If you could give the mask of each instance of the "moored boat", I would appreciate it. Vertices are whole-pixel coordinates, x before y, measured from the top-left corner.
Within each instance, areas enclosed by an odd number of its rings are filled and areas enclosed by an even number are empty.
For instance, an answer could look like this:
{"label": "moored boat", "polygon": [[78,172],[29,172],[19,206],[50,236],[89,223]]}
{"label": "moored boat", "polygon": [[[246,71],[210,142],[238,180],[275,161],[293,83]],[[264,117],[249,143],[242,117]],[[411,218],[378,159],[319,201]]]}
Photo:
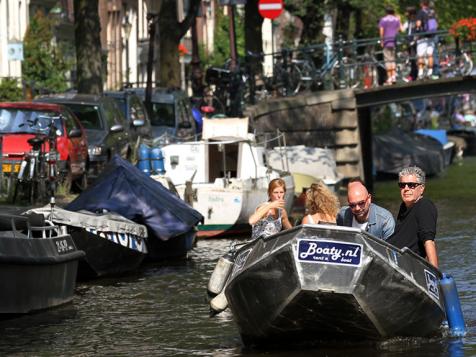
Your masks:
{"label": "moored boat", "polygon": [[293,205],[294,181],[289,171],[275,170],[267,164],[265,146],[256,142],[254,135],[248,132],[248,118],[223,118],[219,119],[204,119],[202,140],[198,141],[169,144],[161,148],[163,154],[166,174],[173,182],[180,196],[204,217],[204,224],[198,226],[198,237],[216,237],[240,234],[248,234],[251,230],[248,219],[258,205],[269,200],[267,192],[269,181],[276,178],[281,178],[285,181],[287,189],[286,196],[286,208],[289,213]]}
{"label": "moored boat", "polygon": [[192,249],[196,234],[196,226],[203,218],[200,213],[196,211],[158,182],[152,179],[130,163],[116,155],[108,164],[93,185],[92,185],[64,208],[77,212],[84,210],[92,212],[113,212],[137,223],[144,225],[147,229],[147,236],[146,243],[148,260],[160,260],[170,258],[184,257]]}
{"label": "moored boat", "polygon": [[73,298],[76,281],[78,262],[80,258],[84,256],[84,252],[77,249],[70,235],[61,233],[59,227],[52,225],[36,215],[23,216],[0,214],[0,316],[4,317],[18,314],[22,314],[54,307],[70,302]]}
{"label": "moored boat", "polygon": [[42,214],[57,225],[64,226],[73,239],[77,247],[85,252],[85,257],[79,261],[78,279],[85,279],[120,274],[135,270],[142,262],[146,256],[147,250],[145,240],[147,236],[147,230],[145,226],[138,224],[115,213],[110,212],[102,214],[85,211],[75,212],[56,207],[52,210],[48,205],[42,208],[32,209],[31,212]]}
{"label": "moored boat", "polygon": [[234,255],[234,264],[223,291],[245,344],[292,344],[302,342],[342,339],[351,340],[376,340],[400,336],[430,336],[439,334],[441,322],[445,317],[442,292],[439,288],[440,271],[406,248],[401,250],[360,230],[344,227],[317,225],[302,225],[266,238],[257,239],[239,248]]}

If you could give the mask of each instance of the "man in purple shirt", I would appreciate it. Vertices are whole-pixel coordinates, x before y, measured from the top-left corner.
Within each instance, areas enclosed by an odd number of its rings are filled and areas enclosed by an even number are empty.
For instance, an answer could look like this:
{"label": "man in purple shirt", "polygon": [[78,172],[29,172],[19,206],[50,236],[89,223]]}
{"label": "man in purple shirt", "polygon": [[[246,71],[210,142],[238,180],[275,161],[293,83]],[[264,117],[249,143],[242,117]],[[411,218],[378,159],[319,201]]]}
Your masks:
{"label": "man in purple shirt", "polygon": [[379,24],[379,30],[381,42],[381,46],[383,47],[384,60],[387,73],[387,79],[386,84],[391,84],[396,82],[396,70],[395,57],[396,37],[398,33],[401,29],[401,23],[399,17],[395,16],[395,12],[393,8],[389,7],[386,10],[386,15],[380,19]]}

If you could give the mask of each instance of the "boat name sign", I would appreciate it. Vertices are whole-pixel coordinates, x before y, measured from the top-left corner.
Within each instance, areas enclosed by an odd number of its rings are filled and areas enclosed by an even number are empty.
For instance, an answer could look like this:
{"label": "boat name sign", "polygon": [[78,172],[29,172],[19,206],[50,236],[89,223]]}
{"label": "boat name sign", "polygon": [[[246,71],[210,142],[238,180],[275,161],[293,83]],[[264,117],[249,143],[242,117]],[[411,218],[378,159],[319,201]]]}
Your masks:
{"label": "boat name sign", "polygon": [[61,255],[61,254],[65,254],[75,250],[75,247],[66,240],[67,239],[61,238],[55,238],[52,240],[56,243],[55,244],[57,251],[57,253]]}
{"label": "boat name sign", "polygon": [[298,242],[298,248],[297,252],[299,261],[314,263],[343,265],[350,266],[360,266],[361,260],[362,245],[344,242],[318,240],[300,239]]}

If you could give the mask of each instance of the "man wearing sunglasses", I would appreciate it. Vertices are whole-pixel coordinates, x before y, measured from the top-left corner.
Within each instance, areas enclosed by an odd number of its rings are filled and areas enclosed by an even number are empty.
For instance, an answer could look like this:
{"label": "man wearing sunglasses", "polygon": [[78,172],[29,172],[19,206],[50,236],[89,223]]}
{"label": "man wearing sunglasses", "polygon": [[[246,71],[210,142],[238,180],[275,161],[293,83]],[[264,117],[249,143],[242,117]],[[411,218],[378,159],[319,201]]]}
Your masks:
{"label": "man wearing sunglasses", "polygon": [[399,248],[407,247],[430,262],[433,266],[438,267],[438,262],[437,251],[435,241],[437,218],[437,210],[434,204],[428,199],[423,196],[425,188],[425,172],[419,167],[414,166],[405,168],[400,171],[398,184],[402,200],[398,214],[395,232],[387,241]]}
{"label": "man wearing sunglasses", "polygon": [[395,223],[393,216],[389,211],[371,202],[372,198],[362,181],[359,179],[351,179],[348,184],[347,196],[348,202],[348,206],[342,207],[338,214],[336,221],[337,225],[359,228],[368,232],[374,236],[384,240],[391,236],[394,231]]}

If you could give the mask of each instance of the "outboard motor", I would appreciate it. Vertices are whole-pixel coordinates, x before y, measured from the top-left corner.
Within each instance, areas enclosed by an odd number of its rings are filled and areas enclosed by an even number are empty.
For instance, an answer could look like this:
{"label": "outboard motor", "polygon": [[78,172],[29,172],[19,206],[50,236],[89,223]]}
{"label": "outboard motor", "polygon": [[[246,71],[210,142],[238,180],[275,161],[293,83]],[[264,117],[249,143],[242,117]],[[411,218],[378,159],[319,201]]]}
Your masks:
{"label": "outboard motor", "polygon": [[460,337],[464,336],[466,333],[466,329],[463,315],[457,290],[455,281],[452,276],[443,274],[443,278],[440,280],[440,284],[444,297],[445,309],[451,336]]}

